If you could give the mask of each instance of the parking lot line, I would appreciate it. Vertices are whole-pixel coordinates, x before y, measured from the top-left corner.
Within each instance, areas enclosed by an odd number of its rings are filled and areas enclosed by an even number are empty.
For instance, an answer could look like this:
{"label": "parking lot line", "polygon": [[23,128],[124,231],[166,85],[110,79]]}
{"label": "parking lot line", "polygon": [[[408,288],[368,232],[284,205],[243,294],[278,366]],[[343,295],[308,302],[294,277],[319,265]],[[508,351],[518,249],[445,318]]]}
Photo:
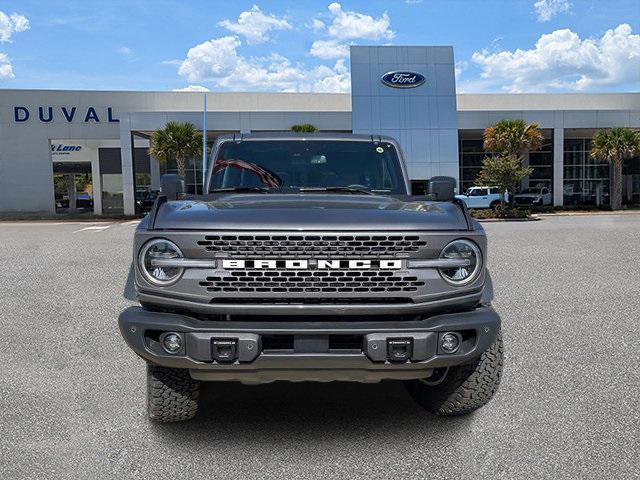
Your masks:
{"label": "parking lot line", "polygon": [[112,224],[108,224],[106,225],[95,225],[82,228],[73,232],[74,234],[77,233],[85,231],[93,231],[94,233],[108,229]]}

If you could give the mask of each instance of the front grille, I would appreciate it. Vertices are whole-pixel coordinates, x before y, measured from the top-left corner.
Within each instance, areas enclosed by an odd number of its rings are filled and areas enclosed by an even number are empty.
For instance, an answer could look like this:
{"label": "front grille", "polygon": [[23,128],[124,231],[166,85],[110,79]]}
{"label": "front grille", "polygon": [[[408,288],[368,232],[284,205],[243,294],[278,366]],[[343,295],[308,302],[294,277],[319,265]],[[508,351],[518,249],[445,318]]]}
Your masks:
{"label": "front grille", "polygon": [[355,234],[351,235],[207,235],[196,243],[209,252],[213,252],[215,256],[253,258],[288,258],[302,256],[318,258],[331,257],[373,256],[378,257],[407,257],[424,247],[428,244],[417,235],[364,235]]}
{"label": "front grille", "polygon": [[202,281],[198,284],[209,292],[271,293],[376,293],[399,292],[415,292],[426,283],[415,276],[401,275],[394,271],[349,270],[339,271],[319,271],[313,270],[285,271],[266,270],[264,271],[238,270],[227,272],[221,276],[212,276],[206,277],[206,281]]}

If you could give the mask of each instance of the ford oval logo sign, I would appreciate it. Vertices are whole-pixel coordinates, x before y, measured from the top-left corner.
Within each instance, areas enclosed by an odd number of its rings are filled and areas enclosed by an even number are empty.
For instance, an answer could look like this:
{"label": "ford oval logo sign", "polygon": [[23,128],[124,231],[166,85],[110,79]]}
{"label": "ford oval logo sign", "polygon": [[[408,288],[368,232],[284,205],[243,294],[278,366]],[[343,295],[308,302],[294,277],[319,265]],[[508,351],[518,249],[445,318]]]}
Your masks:
{"label": "ford oval logo sign", "polygon": [[424,84],[426,80],[423,75],[415,72],[405,71],[392,71],[384,74],[381,78],[382,83],[387,86],[395,88],[414,88]]}

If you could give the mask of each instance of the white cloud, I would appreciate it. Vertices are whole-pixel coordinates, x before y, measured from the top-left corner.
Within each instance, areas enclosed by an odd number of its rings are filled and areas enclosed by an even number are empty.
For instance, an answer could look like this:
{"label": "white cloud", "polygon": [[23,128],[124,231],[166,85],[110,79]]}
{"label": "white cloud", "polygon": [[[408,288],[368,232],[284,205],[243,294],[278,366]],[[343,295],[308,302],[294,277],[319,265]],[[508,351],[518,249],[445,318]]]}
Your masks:
{"label": "white cloud", "polygon": [[454,73],[455,75],[455,79],[458,80],[463,71],[467,69],[469,65],[467,61],[462,60],[455,63]]}
{"label": "white cloud", "polygon": [[475,52],[471,60],[482,68],[481,77],[487,81],[486,85],[496,86],[510,92],[565,90],[581,91],[628,85],[637,87],[640,82],[640,35],[632,33],[632,28],[627,24],[622,24],[613,29],[608,30],[599,38],[590,38],[582,39],[575,33],[568,29],[557,30],[541,36],[536,43],[534,48],[527,50],[503,51],[492,53],[487,51]]}
{"label": "white cloud", "polygon": [[381,17],[377,18],[357,12],[343,10],[341,4],[333,2],[328,7],[332,19],[328,27],[321,20],[313,19],[311,29],[317,32],[325,32],[328,39],[314,41],[309,52],[311,56],[326,59],[346,58],[349,54],[349,45],[345,42],[356,39],[375,40],[391,40],[395,34],[390,28],[390,19],[387,13],[383,13]]}
{"label": "white cloud", "polygon": [[223,37],[204,42],[190,49],[185,59],[181,62],[178,73],[192,82],[211,82],[218,88],[234,91],[273,91],[338,92],[347,92],[350,86],[350,76],[343,59],[338,60],[333,67],[323,65],[312,68],[299,64],[292,64],[288,58],[275,54],[266,57],[248,58],[240,55],[237,50],[242,42],[236,37]]}
{"label": "white cloud", "polygon": [[326,28],[326,26],[324,22],[318,19],[313,18],[315,19],[312,19],[310,24],[306,25],[308,28],[315,32],[320,32]]}
{"label": "white cloud", "polygon": [[174,92],[208,92],[211,90],[210,89],[204,86],[198,85],[187,85],[189,86],[183,88],[173,89]]}
{"label": "white cloud", "polygon": [[396,35],[390,28],[390,19],[387,13],[383,13],[382,16],[377,19],[365,14],[351,11],[344,11],[339,3],[333,2],[328,7],[332,17],[332,21],[327,30],[328,34],[333,38],[340,40],[351,40],[356,39],[379,40],[383,39],[390,40]]}
{"label": "white cloud", "polygon": [[538,16],[538,21],[545,22],[550,20],[559,13],[568,12],[571,8],[571,3],[567,0],[537,0],[534,4],[534,9]]}
{"label": "white cloud", "polygon": [[131,56],[135,53],[134,52],[130,47],[125,46],[121,46],[118,50],[119,53],[126,56]]}
{"label": "white cloud", "polygon": [[15,13],[8,15],[1,11],[0,12],[0,42],[3,43],[11,41],[11,36],[15,33],[26,31],[29,27],[29,21],[25,16]]}
{"label": "white cloud", "polygon": [[205,79],[218,78],[227,75],[236,68],[240,60],[236,51],[241,44],[240,40],[237,37],[227,36],[216,39],[209,40],[189,49],[186,58],[180,64],[178,72],[181,76],[185,76],[191,82],[197,82]]}
{"label": "white cloud", "polygon": [[228,19],[220,22],[219,25],[238,35],[244,36],[248,44],[257,44],[266,42],[270,38],[266,35],[269,31],[276,30],[288,30],[293,28],[284,17],[278,17],[272,14],[264,14],[257,5],[253,5],[252,10],[242,12],[239,16],[237,22],[233,22]]}
{"label": "white cloud", "polygon": [[2,80],[14,78],[13,69],[9,57],[4,53],[0,53],[0,80]]}
{"label": "white cloud", "polygon": [[340,43],[336,40],[315,40],[312,45],[309,53],[313,56],[324,59],[329,59],[346,58],[349,54],[349,46],[345,44]]}

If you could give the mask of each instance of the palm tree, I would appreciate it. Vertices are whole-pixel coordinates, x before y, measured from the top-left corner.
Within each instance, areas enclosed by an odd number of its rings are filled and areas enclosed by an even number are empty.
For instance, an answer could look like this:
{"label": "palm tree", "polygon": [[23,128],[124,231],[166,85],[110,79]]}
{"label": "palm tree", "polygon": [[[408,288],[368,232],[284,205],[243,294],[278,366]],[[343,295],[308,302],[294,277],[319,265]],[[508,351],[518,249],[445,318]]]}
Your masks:
{"label": "palm tree", "polygon": [[202,133],[196,129],[193,124],[184,122],[168,122],[163,129],[158,130],[152,133],[149,150],[149,154],[165,164],[175,159],[179,175],[184,177],[186,163],[187,159],[198,156],[201,152],[202,146]]}
{"label": "palm tree", "polygon": [[592,141],[590,154],[592,158],[608,162],[611,167],[610,189],[611,193],[610,202],[611,208],[614,210],[620,209],[622,204],[622,169],[624,161],[640,155],[640,132],[629,128],[618,127],[599,131],[594,137]]}
{"label": "palm tree", "polygon": [[519,159],[520,162],[528,152],[537,150],[543,145],[544,139],[543,135],[537,123],[527,124],[523,119],[514,119],[512,120],[502,120],[485,129],[484,136],[484,148],[486,151],[495,152],[502,156],[507,156]]}

